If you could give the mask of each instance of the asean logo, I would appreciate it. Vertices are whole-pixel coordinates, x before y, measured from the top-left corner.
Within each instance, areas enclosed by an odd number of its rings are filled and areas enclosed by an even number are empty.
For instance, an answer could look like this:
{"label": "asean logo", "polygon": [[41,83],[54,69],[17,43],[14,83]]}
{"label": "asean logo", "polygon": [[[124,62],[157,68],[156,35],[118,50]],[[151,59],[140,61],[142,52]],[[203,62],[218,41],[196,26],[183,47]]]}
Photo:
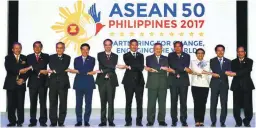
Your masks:
{"label": "asean logo", "polygon": [[60,13],[58,14],[65,20],[62,22],[56,22],[51,28],[57,33],[64,33],[64,36],[59,40],[65,43],[66,47],[67,47],[72,43],[74,43],[74,51],[78,53],[80,53],[80,52],[79,48],[81,44],[86,42],[98,34],[105,25],[100,24],[101,12],[97,12],[96,8],[96,4],[94,4],[89,8],[88,12],[85,12],[85,4],[80,0],[78,0],[74,5],[74,12],[71,12],[69,8],[65,7],[60,7],[59,9]]}

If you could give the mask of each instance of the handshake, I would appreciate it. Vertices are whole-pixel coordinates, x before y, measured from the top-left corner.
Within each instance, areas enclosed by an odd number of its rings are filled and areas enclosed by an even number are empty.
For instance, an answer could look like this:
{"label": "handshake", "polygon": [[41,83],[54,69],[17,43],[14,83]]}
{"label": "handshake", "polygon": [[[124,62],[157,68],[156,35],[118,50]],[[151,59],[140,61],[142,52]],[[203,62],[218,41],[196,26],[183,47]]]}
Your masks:
{"label": "handshake", "polygon": [[126,65],[116,65],[116,68],[121,69],[127,69],[131,70],[131,67]]}
{"label": "handshake", "polygon": [[228,76],[229,76],[233,77],[236,76],[236,73],[231,71],[227,71],[224,73]]}
{"label": "handshake", "polygon": [[[161,65],[160,70],[168,71],[166,72],[176,73],[174,72],[176,71],[171,68],[163,66],[162,67]],[[158,72],[156,69],[145,66],[145,68],[144,69],[149,72]]]}
{"label": "handshake", "polygon": [[31,67],[33,66],[29,66],[29,67],[21,69],[19,71],[20,74],[24,74],[33,68]]}

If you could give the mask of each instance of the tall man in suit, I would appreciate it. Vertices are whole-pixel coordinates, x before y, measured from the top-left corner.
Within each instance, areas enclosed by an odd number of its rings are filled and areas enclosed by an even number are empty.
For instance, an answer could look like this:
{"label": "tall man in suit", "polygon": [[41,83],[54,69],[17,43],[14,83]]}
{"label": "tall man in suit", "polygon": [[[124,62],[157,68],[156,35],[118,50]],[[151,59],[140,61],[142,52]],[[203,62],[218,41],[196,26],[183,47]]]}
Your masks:
{"label": "tall man in suit", "polygon": [[[252,90],[255,89],[253,82],[251,78],[251,73],[253,64],[253,60],[250,60],[252,59],[246,57],[246,53],[244,47],[240,46],[242,47],[238,47],[237,52],[237,56],[239,57],[231,61],[231,71],[232,69],[231,75],[234,76],[233,81],[232,79],[231,89],[233,92],[233,112],[236,123],[236,127],[238,127],[242,126],[242,121],[246,127],[250,127],[250,122],[252,118],[253,114],[253,109],[252,94]],[[241,110],[243,107],[245,118],[242,120],[240,116]]]}
{"label": "tall man in suit", "polygon": [[188,86],[190,85],[188,73],[190,73],[192,72],[190,68],[189,69],[190,63],[190,55],[184,52],[183,51],[183,45],[181,41],[177,41],[175,42],[174,43],[174,49],[175,51],[171,53],[169,53],[168,58],[169,67],[173,69],[174,70],[169,71],[170,73],[168,79],[170,88],[171,98],[171,110],[172,126],[177,126],[177,120],[178,122],[177,113],[177,107],[178,97],[179,95],[180,103],[180,120],[182,124],[182,126],[188,126],[186,121],[187,119],[187,100]]}
{"label": "tall man in suit", "polygon": [[221,110],[220,119],[221,127],[226,127],[225,122],[227,114],[227,109],[228,91],[229,87],[228,76],[231,76],[231,73],[228,71],[231,71],[231,61],[228,59],[224,57],[225,47],[222,45],[218,45],[215,47],[215,51],[217,55],[218,56],[210,60],[210,67],[212,71],[213,74],[210,83],[211,92],[210,111],[210,115],[212,123],[212,125],[210,126],[215,127],[216,125],[216,115],[218,100],[219,95],[220,97],[221,106]]}
{"label": "tall man in suit", "polygon": [[160,126],[167,126],[166,121],[165,123],[166,107],[166,96],[168,87],[167,80],[167,72],[166,70],[168,66],[168,59],[167,57],[162,55],[162,44],[160,43],[155,43],[154,46],[154,54],[146,57],[146,65],[145,70],[148,71],[148,75],[147,79],[146,88],[148,88],[148,96],[147,115],[147,122],[148,120],[147,126],[153,126],[155,120],[156,102],[157,100],[159,105],[158,110],[158,119],[157,119]]}
{"label": "tall man in suit", "polygon": [[34,53],[31,54],[27,56],[27,64],[32,66],[32,70],[29,73],[29,78],[28,82],[30,101],[30,122],[29,126],[31,127],[36,126],[37,122],[36,116],[37,110],[37,105],[38,97],[39,95],[40,111],[40,116],[39,121],[41,126],[48,126],[46,125],[47,119],[47,107],[46,109],[47,92],[48,88],[47,87],[45,84],[48,76],[47,65],[49,61],[49,55],[41,52],[41,51],[43,47],[42,43],[40,41],[36,41],[33,45],[33,47]]}
{"label": "tall man in suit", "polygon": [[102,73],[98,73],[96,79],[96,83],[99,87],[99,90],[101,102],[101,124],[100,122],[99,126],[105,126],[107,125],[106,110],[106,106],[108,102],[108,118],[109,126],[115,126],[114,122],[114,104],[115,92],[116,88],[118,85],[118,81],[117,76],[115,71],[116,67],[121,68],[125,68],[125,66],[120,67],[118,66],[117,65],[118,59],[118,55],[112,52],[111,53],[112,45],[113,43],[111,39],[105,39],[103,43],[105,51],[98,53],[97,57],[98,59],[99,65],[99,69],[101,72]]}
{"label": "tall man in suit", "polygon": [[89,121],[91,113],[92,105],[91,107],[92,103],[93,89],[95,89],[95,84],[93,75],[97,73],[94,71],[93,71],[95,64],[95,58],[90,56],[89,53],[90,48],[89,44],[85,43],[80,46],[80,47],[82,55],[78,57],[75,58],[74,63],[74,69],[68,69],[67,71],[72,73],[76,73],[73,88],[76,92],[76,108],[77,124],[76,122],[75,126],[82,126],[82,113],[83,99],[85,96],[85,105],[84,122],[84,126],[90,126]]}
{"label": "tall man in suit", "polygon": [[[58,42],[56,45],[56,50],[57,54],[50,55],[49,66],[51,70],[50,73],[51,73],[48,84],[49,84],[49,92],[50,108],[49,115],[51,123],[50,127],[51,126],[53,127],[57,126],[57,122],[60,127],[63,127],[64,125],[65,118],[67,113],[67,100],[68,90],[70,87],[69,77],[66,71],[68,69],[70,62],[70,56],[64,54],[65,48],[65,44],[62,42]],[[59,107],[59,116],[57,116],[58,101],[58,97],[60,102]]]}
{"label": "tall man in suit", "polygon": [[137,53],[138,46],[138,42],[136,39],[132,39],[129,43],[130,48],[130,52],[128,52],[123,55],[123,59],[125,63],[127,66],[123,79],[122,84],[124,84],[125,93],[126,97],[126,101],[125,118],[126,123],[125,126],[131,126],[132,124],[131,109],[133,96],[135,92],[135,94],[137,105],[137,114],[136,125],[139,126],[143,126],[141,122],[142,120],[143,113],[142,112],[143,95],[144,89],[144,83],[145,85],[144,78],[142,72],[144,68],[144,55],[138,52]]}
{"label": "tall man in suit", "polygon": [[[6,126],[10,127],[15,126],[21,127],[24,121],[24,100],[25,96],[26,86],[25,82],[28,76],[27,77],[27,72],[32,68],[27,66],[27,57],[21,54],[22,46],[20,43],[17,42],[13,44],[12,48],[13,54],[7,55],[5,58],[5,68],[7,72],[7,75],[5,79],[4,86],[3,88],[7,90],[7,108],[9,124]],[[16,115],[16,110],[17,112],[17,118]]]}

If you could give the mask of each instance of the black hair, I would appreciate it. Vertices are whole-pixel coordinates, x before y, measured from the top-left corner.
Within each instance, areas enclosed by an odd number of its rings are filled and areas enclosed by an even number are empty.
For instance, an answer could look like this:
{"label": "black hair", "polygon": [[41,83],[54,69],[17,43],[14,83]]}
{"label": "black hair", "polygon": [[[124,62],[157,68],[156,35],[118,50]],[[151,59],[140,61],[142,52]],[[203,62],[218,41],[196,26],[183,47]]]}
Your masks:
{"label": "black hair", "polygon": [[58,42],[57,44],[56,42],[56,47],[57,49],[57,45],[61,44],[62,45],[63,45],[65,49],[65,44],[62,42]]}
{"label": "black hair", "polygon": [[85,43],[81,45],[80,48],[81,50],[84,46],[88,47],[89,51],[90,49],[90,45],[86,43]]}
{"label": "black hair", "polygon": [[245,52],[246,50],[244,46],[240,46],[238,47],[237,48],[237,52],[239,48],[243,48]]}
{"label": "black hair", "polygon": [[136,42],[137,46],[138,45],[138,41],[135,39],[131,39],[129,42],[130,46],[132,42]]}
{"label": "black hair", "polygon": [[158,45],[160,45],[162,48],[162,44],[158,42],[154,44],[154,47]]}
{"label": "black hair", "polygon": [[203,54],[205,54],[205,50],[202,48],[198,48],[195,53],[196,55],[199,51],[203,51]]}
{"label": "black hair", "polygon": [[217,49],[217,48],[222,47],[225,52],[225,46],[220,44],[218,44],[217,46],[216,44],[215,51],[216,53]]}
{"label": "black hair", "polygon": [[173,46],[175,47],[176,44],[180,44],[181,47],[183,47],[183,43],[180,41],[174,41]]}
{"label": "black hair", "polygon": [[105,45],[106,40],[107,41],[111,42],[111,46],[113,43],[114,42],[110,39],[106,39],[103,41],[103,45]]}
{"label": "black hair", "polygon": [[14,42],[12,46],[13,49],[15,45],[19,45],[22,49],[22,47],[21,43],[17,42]]}
{"label": "black hair", "polygon": [[35,47],[36,44],[40,44],[40,47],[43,48],[43,43],[42,45],[41,41],[36,41],[33,43],[33,47]]}

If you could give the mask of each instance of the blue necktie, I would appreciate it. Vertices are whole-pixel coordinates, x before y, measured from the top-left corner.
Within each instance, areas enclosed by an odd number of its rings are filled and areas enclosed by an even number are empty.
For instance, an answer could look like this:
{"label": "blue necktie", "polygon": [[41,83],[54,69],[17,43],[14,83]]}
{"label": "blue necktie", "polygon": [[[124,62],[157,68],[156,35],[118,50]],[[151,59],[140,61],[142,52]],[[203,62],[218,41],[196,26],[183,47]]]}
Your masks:
{"label": "blue necktie", "polygon": [[222,70],[222,59],[220,57],[219,61],[221,70]]}

